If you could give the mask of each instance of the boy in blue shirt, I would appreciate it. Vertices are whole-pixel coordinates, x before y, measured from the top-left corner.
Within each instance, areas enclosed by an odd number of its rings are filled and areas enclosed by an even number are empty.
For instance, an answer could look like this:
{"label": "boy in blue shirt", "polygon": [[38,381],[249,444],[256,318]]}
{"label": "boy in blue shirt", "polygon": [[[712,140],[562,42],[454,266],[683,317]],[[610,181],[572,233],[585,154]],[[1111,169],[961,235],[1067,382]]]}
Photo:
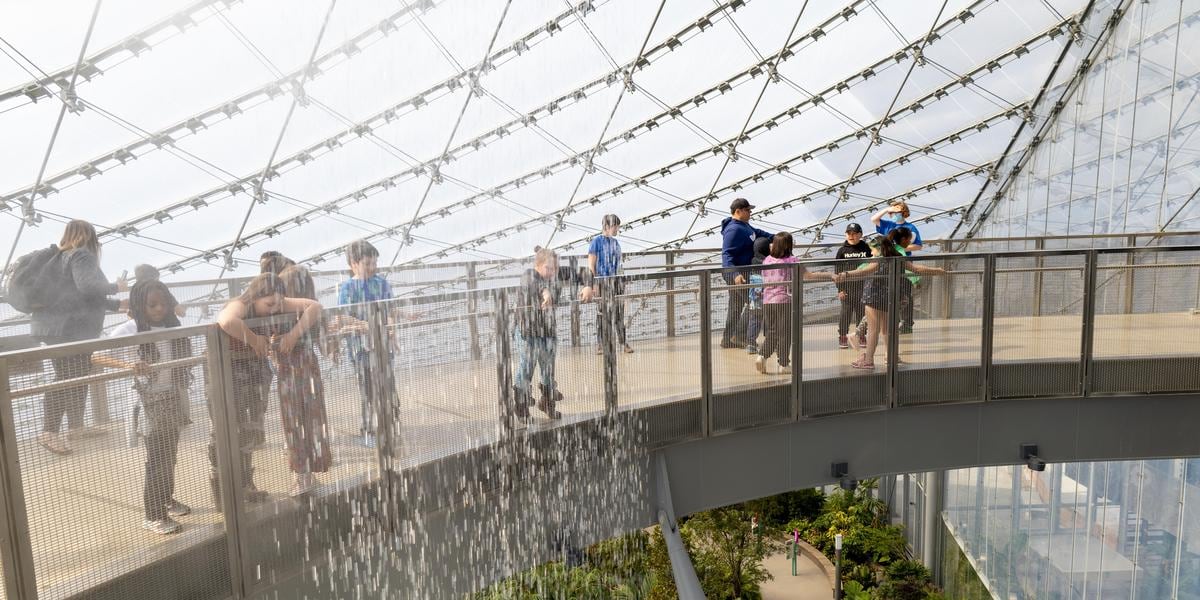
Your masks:
{"label": "boy in blue shirt", "polygon": [[[345,252],[353,277],[338,286],[338,305],[355,305],[347,311],[351,317],[360,321],[367,321],[369,312],[365,303],[392,299],[392,291],[387,280],[377,273],[378,250],[366,240],[357,240],[349,245]],[[375,413],[372,407],[375,401],[372,386],[372,370],[370,356],[370,344],[362,331],[350,334],[346,339],[348,356],[356,372],[360,391],[361,411],[360,432],[365,446],[374,448],[376,441]],[[395,388],[389,380],[388,389]]]}
{"label": "boy in blue shirt", "polygon": [[[878,234],[886,236],[893,230],[899,228],[904,228],[912,231],[912,240],[902,253],[911,257],[913,252],[921,250],[924,245],[918,227],[906,221],[910,215],[910,209],[904,201],[897,201],[874,214],[871,218]],[[899,309],[900,322],[898,333],[903,334],[912,334],[914,322],[913,305],[913,286],[920,280],[915,276],[901,278],[899,293],[901,302]],[[889,214],[893,215],[891,219],[887,220],[882,217]]]}
{"label": "boy in blue shirt", "polygon": [[[621,222],[616,214],[606,214],[602,220],[602,234],[593,238],[588,250],[589,267],[594,277],[614,277],[620,274],[622,264],[622,251],[619,242],[616,238]],[[633,349],[627,344],[623,301],[617,300],[611,304],[611,317],[615,340],[622,348],[625,353],[632,353]],[[604,332],[604,323],[598,318],[597,323],[597,354],[603,354]],[[611,294],[615,296],[624,293],[623,279],[612,279]],[[598,281],[594,293],[599,296],[601,292]]]}

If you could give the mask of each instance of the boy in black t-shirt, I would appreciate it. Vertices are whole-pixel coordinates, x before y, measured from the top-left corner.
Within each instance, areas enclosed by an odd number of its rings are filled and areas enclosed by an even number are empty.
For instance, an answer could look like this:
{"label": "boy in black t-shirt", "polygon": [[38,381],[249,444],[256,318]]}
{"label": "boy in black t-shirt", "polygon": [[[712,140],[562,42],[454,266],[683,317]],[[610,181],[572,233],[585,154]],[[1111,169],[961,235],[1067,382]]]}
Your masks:
{"label": "boy in black t-shirt", "polygon": [[[862,300],[864,281],[847,280],[837,283],[838,295],[841,306],[838,329],[839,341],[839,348],[849,348],[848,336],[850,324],[860,322],[864,315],[864,306]],[[846,226],[846,240],[842,246],[837,249],[836,259],[866,259],[871,257],[871,250],[867,243],[863,241],[863,231],[860,225],[852,222]],[[856,269],[860,263],[850,260],[835,264],[835,274]],[[859,345],[865,345],[865,337],[860,334]]]}

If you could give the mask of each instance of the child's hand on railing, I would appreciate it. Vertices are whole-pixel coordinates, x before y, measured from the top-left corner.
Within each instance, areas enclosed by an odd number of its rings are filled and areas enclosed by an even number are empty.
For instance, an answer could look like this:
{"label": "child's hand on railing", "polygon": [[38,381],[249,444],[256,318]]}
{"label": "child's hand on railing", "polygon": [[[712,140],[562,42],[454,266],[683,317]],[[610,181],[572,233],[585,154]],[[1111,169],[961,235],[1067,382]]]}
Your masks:
{"label": "child's hand on railing", "polygon": [[264,336],[251,333],[245,340],[245,343],[254,353],[258,358],[266,358],[270,350],[270,341]]}
{"label": "child's hand on railing", "polygon": [[132,369],[135,376],[143,377],[148,376],[151,372],[149,363],[145,361],[139,361],[133,364]]}
{"label": "child's hand on railing", "polygon": [[580,289],[579,298],[581,302],[589,302],[592,300],[594,293],[592,287],[588,286],[589,287],[583,287]]}
{"label": "child's hand on railing", "polygon": [[285,354],[290,353],[295,347],[299,340],[300,335],[295,327],[292,330],[282,336],[278,340],[278,351]]}

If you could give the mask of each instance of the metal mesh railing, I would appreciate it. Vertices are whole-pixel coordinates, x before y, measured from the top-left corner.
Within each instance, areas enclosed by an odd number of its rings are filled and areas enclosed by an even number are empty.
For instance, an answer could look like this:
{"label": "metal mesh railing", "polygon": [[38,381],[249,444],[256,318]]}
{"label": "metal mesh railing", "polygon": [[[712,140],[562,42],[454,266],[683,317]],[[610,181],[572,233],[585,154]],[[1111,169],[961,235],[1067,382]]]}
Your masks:
{"label": "metal mesh railing", "polygon": [[[781,286],[793,290],[786,311],[760,315],[790,351],[790,372],[780,372],[778,344],[759,372],[765,337],[752,338],[736,295],[755,286],[727,282],[721,269],[639,271],[597,280],[598,298],[580,298],[580,283],[567,282],[556,306],[536,309],[555,326],[533,334],[522,328],[520,298],[514,289],[464,286],[457,292],[324,309],[323,320],[292,352],[259,358],[211,325],[0,354],[5,511],[14,530],[0,544],[0,560],[13,563],[32,588],[8,581],[9,597],[69,597],[170,564],[204,566],[172,583],[182,595],[262,592],[329,550],[332,538],[307,534],[328,518],[326,500],[366,486],[374,490],[380,506],[454,502],[454,494],[424,493],[394,482],[482,447],[604,417],[617,417],[640,432],[637,442],[652,447],[800,418],[900,406],[1027,397],[1200,391],[1200,345],[1182,332],[1193,319],[1200,290],[1200,247],[1173,247],[1031,250],[867,260],[876,270],[860,274],[861,289],[843,299],[825,275],[838,267],[833,260],[804,261]],[[186,385],[178,399],[192,423],[180,428],[173,497],[193,510],[177,517],[183,535],[158,535],[145,529],[147,448],[129,449],[123,431],[145,404],[149,371]],[[841,309],[848,307],[847,346],[859,346],[857,303],[879,309],[864,335],[877,340],[874,366],[862,368],[863,348],[840,348]],[[421,484],[465,490],[473,486],[465,463]],[[559,420],[538,408],[548,379]],[[364,514],[365,522],[387,528],[389,516]],[[158,353],[144,366],[133,367],[151,347]],[[187,339],[186,353],[173,345]]]}
{"label": "metal mesh railing", "polygon": [[[162,590],[165,595],[223,593],[231,589],[223,543],[225,523],[222,511],[213,507],[209,482],[216,466],[209,461],[207,449],[212,429],[208,414],[209,381],[205,361],[210,337],[193,327],[178,334],[161,332],[148,339],[116,338],[78,347],[54,347],[8,361],[8,414],[33,413],[33,418],[14,422],[15,448],[20,469],[21,497],[10,496],[10,502],[22,502],[27,519],[29,547],[39,598],[65,598],[86,592],[110,579],[188,552],[203,557],[212,577],[181,580],[175,590]],[[185,535],[162,536],[148,530],[157,523],[178,523]],[[98,399],[106,401],[106,421],[96,422]],[[126,367],[140,363],[158,365],[136,373]]]}

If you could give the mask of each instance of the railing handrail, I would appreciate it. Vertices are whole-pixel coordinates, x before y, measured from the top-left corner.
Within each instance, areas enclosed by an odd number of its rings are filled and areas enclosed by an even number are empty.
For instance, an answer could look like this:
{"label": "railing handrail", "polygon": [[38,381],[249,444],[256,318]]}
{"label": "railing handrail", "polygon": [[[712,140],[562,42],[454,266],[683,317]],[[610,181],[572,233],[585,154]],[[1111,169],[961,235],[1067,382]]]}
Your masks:
{"label": "railing handrail", "polygon": [[[21,360],[20,356],[36,352],[41,354],[43,359],[120,348],[136,343],[145,343],[189,336],[202,336],[208,334],[211,328],[218,327],[216,322],[140,333],[131,336],[109,337],[0,352],[0,358]],[[932,254],[890,258],[890,260],[921,262],[999,258],[1031,258],[1053,256],[1085,256],[1089,253],[1104,254],[1152,254],[1174,252],[1200,252],[1200,245],[1179,245],[1173,246],[1132,247],[1089,249],[1053,249],[941,254]],[[515,293],[520,286],[504,286],[500,287],[443,292],[435,295],[407,297],[348,305],[323,307],[327,310],[342,311],[374,304],[391,308],[419,306],[432,303],[462,301],[504,293]],[[752,271],[778,269],[779,265],[763,265],[759,264],[732,268],[721,267],[595,278],[599,280],[618,279],[627,282],[667,279],[702,278],[727,272],[732,269]],[[848,259],[806,258],[790,264],[824,266],[848,262],[859,263],[889,260],[878,257]],[[1077,266],[1047,265],[1032,267],[997,268],[997,272],[1048,272],[1078,270],[1085,268],[1082,264]],[[737,284],[712,287],[713,291],[724,291],[757,288],[765,284]],[[1098,269],[1129,269],[1140,265],[1098,265]],[[983,273],[983,270],[950,271],[949,275]],[[254,321],[264,323],[276,321],[279,317],[264,317]],[[1145,267],[1171,267],[1174,263],[1159,265],[1141,265]],[[817,280],[806,285],[831,283]],[[690,293],[690,290],[676,290],[670,293]],[[575,299],[565,299],[564,306]]]}
{"label": "railing handrail", "polygon": [[[840,261],[828,258],[806,258],[793,264],[738,267],[739,271],[791,268],[793,277],[787,282],[722,285],[713,276],[727,275],[731,269],[719,267],[621,275],[599,279],[601,290],[596,311],[602,329],[613,300],[664,296],[670,304],[680,294],[698,295],[700,380],[698,396],[684,396],[679,402],[699,403],[698,416],[682,437],[673,432],[653,443],[673,443],[781,421],[793,421],[838,411],[888,410],[912,401],[914,392],[901,390],[899,361],[888,361],[884,389],[867,392],[867,402],[849,401],[830,408],[806,393],[806,386],[823,378],[804,366],[805,315],[813,304],[792,303],[794,334],[790,343],[794,361],[790,380],[773,380],[774,385],[791,385],[786,417],[756,414],[745,420],[728,420],[717,408],[728,401],[729,389],[713,389],[713,302],[719,293],[776,285],[792,285],[793,297],[802,296],[810,284],[823,285],[830,282],[806,282],[800,275],[806,266],[827,267]],[[1111,388],[1095,382],[1094,366],[1104,367],[1093,356],[1097,297],[1109,291],[1095,274],[1101,269],[1171,268],[1184,265],[1200,267],[1200,260],[1188,254],[1179,262],[1139,265],[1133,258],[1170,252],[1200,253],[1200,245],[1174,246],[1016,250],[840,260],[844,262],[941,262],[982,261],[983,267],[951,272],[947,274],[983,274],[983,284],[975,291],[983,305],[980,316],[965,317],[966,324],[980,333],[980,352],[970,361],[978,371],[978,390],[972,381],[965,396],[934,397],[933,402],[992,401],[993,387],[998,397],[1025,397],[990,380],[991,367],[1002,368],[1015,359],[992,356],[996,294],[1000,294],[996,274],[1034,271],[1039,279],[1044,272],[1081,271],[1083,308],[1070,316],[1078,320],[1082,344],[1064,358],[1073,368],[1064,386],[1038,384],[1037,393],[1085,397],[1130,388]],[[194,356],[159,362],[150,368],[160,370],[201,364],[206,373],[204,391],[212,412],[214,441],[223,489],[230,491],[221,508],[225,520],[234,589],[250,590],[255,586],[232,566],[249,567],[239,547],[249,543],[242,529],[244,497],[235,463],[238,440],[238,416],[226,409],[237,390],[232,377],[232,340],[214,323],[0,353],[0,419],[8,420],[0,441],[0,461],[21,468],[14,462],[17,434],[12,424],[13,400],[64,388],[107,382],[132,376],[131,368],[112,368],[69,379],[49,381],[41,377],[25,378],[15,390],[9,378],[11,367],[57,357],[105,351],[172,339],[202,337],[205,345]],[[478,392],[499,399],[500,441],[521,435],[513,426],[512,355],[507,344],[512,335],[512,316],[518,308],[510,301],[515,285],[494,288],[461,290],[443,294],[380,301],[327,309],[326,315],[351,314],[365,322],[364,330],[342,331],[342,335],[369,336],[371,348],[385,348],[392,333],[417,327],[467,321],[474,337],[479,317],[492,317],[497,349],[487,360],[495,360],[497,388]],[[602,355],[592,367],[604,377],[604,414],[612,415],[619,411],[652,409],[620,402],[615,344],[603,344]],[[396,473],[388,403],[370,400],[380,425],[376,461],[385,478]],[[430,319],[417,321],[389,320],[398,308],[421,306],[432,302],[467,303]],[[386,398],[396,365],[388,352],[370,352],[371,370],[388,375],[372,378],[375,398]],[[30,545],[27,520],[14,516],[17,539],[0,540],[0,552],[6,560],[18,555],[20,544]],[[898,310],[890,310],[887,317],[886,356],[899,358]],[[614,296],[611,281],[666,281],[669,285]],[[893,268],[885,276],[890,306],[900,306],[903,269]],[[12,502],[24,503],[19,469],[4,482]],[[248,324],[296,322],[294,314],[250,320]],[[32,556],[13,568],[35,579]],[[1059,256],[1080,257],[1066,265],[1042,259]],[[997,266],[1004,258],[1035,258],[1009,266]],[[1105,255],[1129,257],[1124,261],[1100,264]],[[672,287],[682,279],[694,279],[696,287]],[[1124,282],[1132,290],[1136,274],[1132,270]],[[579,306],[573,299],[562,306],[574,310]],[[1025,354],[1014,360],[1026,369]],[[610,339],[612,331],[602,331],[599,339]],[[492,296],[493,304],[481,304],[478,300]],[[1038,303],[1033,315],[1045,315]],[[953,293],[947,282],[941,291]],[[387,484],[382,493],[393,494]],[[450,335],[464,334],[465,327]]]}

